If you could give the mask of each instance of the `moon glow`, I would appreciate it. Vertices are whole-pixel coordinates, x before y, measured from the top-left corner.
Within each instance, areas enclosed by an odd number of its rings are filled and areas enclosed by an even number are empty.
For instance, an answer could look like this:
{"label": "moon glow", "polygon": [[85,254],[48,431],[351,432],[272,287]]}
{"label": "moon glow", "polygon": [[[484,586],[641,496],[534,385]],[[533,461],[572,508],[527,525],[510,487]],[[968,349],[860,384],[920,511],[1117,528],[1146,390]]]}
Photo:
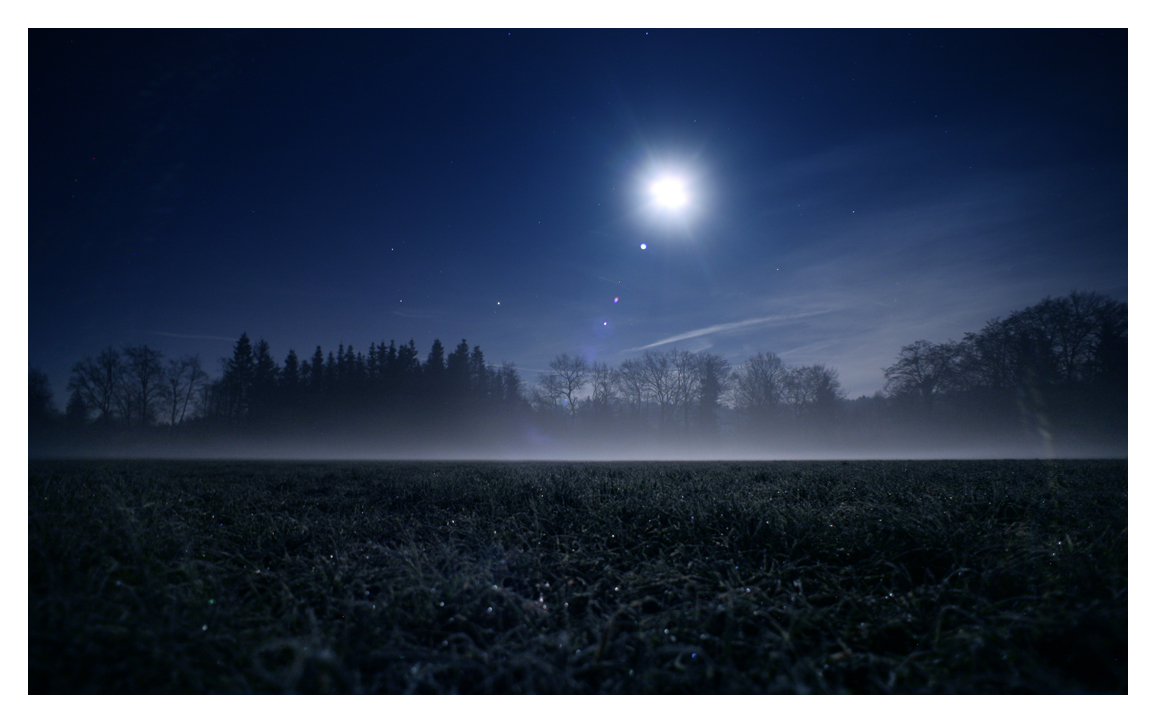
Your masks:
{"label": "moon glow", "polygon": [[689,198],[683,182],[675,177],[663,177],[652,183],[650,189],[653,198],[662,208],[677,210],[687,205]]}

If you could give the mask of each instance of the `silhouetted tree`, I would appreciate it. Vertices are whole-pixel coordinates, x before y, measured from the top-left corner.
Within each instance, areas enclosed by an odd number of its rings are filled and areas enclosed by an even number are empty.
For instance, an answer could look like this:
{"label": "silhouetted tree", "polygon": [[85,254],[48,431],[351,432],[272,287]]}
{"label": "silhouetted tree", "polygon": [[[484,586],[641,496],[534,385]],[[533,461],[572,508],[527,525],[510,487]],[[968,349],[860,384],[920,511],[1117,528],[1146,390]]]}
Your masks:
{"label": "silhouetted tree", "polygon": [[540,383],[545,397],[558,403],[562,403],[573,421],[577,412],[578,394],[586,383],[589,373],[588,365],[581,355],[572,356],[564,353],[555,357],[549,364],[551,372],[540,377]]}
{"label": "silhouetted tree", "polygon": [[494,371],[486,364],[485,357],[480,347],[476,345],[470,355],[469,366],[470,387],[472,391],[472,396],[476,405],[481,405],[491,398],[498,397],[497,384]]}
{"label": "silhouetted tree", "polygon": [[208,383],[208,375],[202,370],[199,356],[192,355],[168,361],[163,377],[163,391],[160,398],[168,418],[169,426],[175,427],[185,420],[201,390]]}
{"label": "silhouetted tree", "polygon": [[331,350],[326,357],[323,372],[323,387],[324,393],[331,401],[335,398],[339,388],[339,380],[338,363],[334,353]]}
{"label": "silhouetted tree", "polygon": [[589,378],[591,386],[590,405],[593,416],[600,421],[606,421],[611,415],[616,396],[616,384],[617,370],[608,367],[607,363],[595,363],[590,366]]}
{"label": "silhouetted tree", "polygon": [[325,358],[321,346],[318,344],[311,358],[308,378],[310,391],[315,397],[320,397],[323,392],[325,385]]}
{"label": "silhouetted tree", "polygon": [[995,422],[1018,419],[1030,428],[1045,428],[1047,419],[1067,425],[1088,425],[1123,432],[1127,406],[1127,310],[1124,304],[1095,293],[1073,292],[1065,298],[1050,298],[1002,318],[989,321],[980,332],[964,335],[960,406]]}
{"label": "silhouetted tree", "polygon": [[836,421],[839,411],[839,404],[843,397],[836,370],[819,364],[815,365],[789,368],[784,385],[784,401],[797,425],[807,418],[813,431],[832,426]]}
{"label": "silhouetted tree", "polygon": [[469,346],[464,338],[456,348],[447,358],[445,378],[448,398],[454,402],[455,407],[459,407],[465,399],[470,386]]}
{"label": "silhouetted tree", "polygon": [[282,367],[279,382],[280,387],[286,392],[291,400],[301,384],[301,371],[298,358],[294,350],[290,349]]}
{"label": "silhouetted tree", "polygon": [[500,382],[501,392],[500,396],[503,404],[507,409],[515,407],[523,402],[523,384],[514,363],[504,361],[498,375]]}
{"label": "silhouetted tree", "polygon": [[29,372],[28,401],[28,422],[30,429],[42,428],[51,423],[56,413],[53,403],[53,395],[47,375],[33,367]]}
{"label": "silhouetted tree", "polygon": [[440,379],[445,371],[445,355],[444,348],[439,339],[435,339],[432,345],[423,368],[423,372],[431,379]]}
{"label": "silhouetted tree", "polygon": [[647,396],[647,389],[646,372],[642,360],[634,358],[625,360],[621,363],[614,381],[617,390],[627,407],[629,415],[639,425],[645,424]]}
{"label": "silhouetted tree", "polygon": [[649,398],[657,403],[659,411],[659,425],[661,431],[668,427],[671,408],[678,398],[675,375],[672,370],[672,355],[645,350],[641,360],[641,368],[644,386]]}
{"label": "silhouetted tree", "polygon": [[886,381],[885,389],[891,396],[916,398],[924,408],[930,408],[938,397],[947,392],[958,388],[962,380],[965,360],[964,349],[954,341],[935,345],[925,340],[920,340],[902,348],[896,363],[884,370]]}
{"label": "silhouetted tree", "polygon": [[163,376],[162,353],[145,345],[124,348],[125,370],[124,392],[125,398],[126,420],[135,419],[138,426],[147,427],[154,422],[157,404],[164,390]]}
{"label": "silhouetted tree", "polygon": [[86,425],[89,421],[89,410],[82,395],[79,390],[73,389],[69,398],[65,413],[65,420],[67,425],[73,429],[78,429]]}
{"label": "silhouetted tree", "polygon": [[696,403],[699,397],[700,367],[698,356],[685,350],[681,351],[673,349],[668,354],[670,361],[672,400],[673,409],[682,410],[684,430],[690,429],[692,416],[696,408]]}
{"label": "silhouetted tree", "polygon": [[256,366],[256,362],[252,346],[246,333],[243,333],[235,345],[232,357],[222,361],[223,373],[221,390],[225,398],[225,414],[230,420],[237,421],[245,417],[249,410]]}
{"label": "silhouetted tree", "polygon": [[69,390],[78,392],[86,408],[97,412],[99,421],[106,425],[112,423],[117,400],[124,378],[125,368],[119,354],[111,347],[98,354],[97,358],[88,357],[74,366],[68,387]]}
{"label": "silhouetted tree", "polygon": [[721,404],[721,399],[729,392],[731,377],[730,365],[722,355],[704,352],[698,354],[698,378],[697,423],[701,430],[713,434],[718,431],[718,421],[717,414]]}
{"label": "silhouetted tree", "polygon": [[417,400],[420,390],[422,371],[418,350],[412,338],[409,343],[398,348],[396,363],[396,378],[400,394],[405,406],[413,405]]}
{"label": "silhouetted tree", "polygon": [[812,387],[812,411],[816,419],[829,424],[836,421],[840,412],[840,404],[844,399],[844,393],[840,384],[837,371],[833,368],[821,365],[812,365],[809,381]]}
{"label": "silhouetted tree", "polygon": [[779,406],[784,403],[788,372],[788,368],[775,353],[758,353],[748,358],[732,375],[734,403],[750,423],[765,425],[773,419]]}
{"label": "silhouetted tree", "polygon": [[263,417],[269,413],[276,397],[277,387],[280,370],[272,356],[267,342],[262,338],[255,347],[253,357],[254,362],[250,398],[250,414],[254,416]]}
{"label": "silhouetted tree", "polygon": [[380,375],[384,392],[389,396],[396,395],[400,387],[400,373],[398,357],[399,351],[395,344],[394,340],[391,340],[389,348],[385,348],[384,342],[380,346]]}
{"label": "silhouetted tree", "polygon": [[[334,382],[334,390],[343,392],[347,389],[351,374],[350,365],[350,361],[344,343],[340,344],[335,358],[336,362]],[[350,351],[352,354],[352,347]]]}

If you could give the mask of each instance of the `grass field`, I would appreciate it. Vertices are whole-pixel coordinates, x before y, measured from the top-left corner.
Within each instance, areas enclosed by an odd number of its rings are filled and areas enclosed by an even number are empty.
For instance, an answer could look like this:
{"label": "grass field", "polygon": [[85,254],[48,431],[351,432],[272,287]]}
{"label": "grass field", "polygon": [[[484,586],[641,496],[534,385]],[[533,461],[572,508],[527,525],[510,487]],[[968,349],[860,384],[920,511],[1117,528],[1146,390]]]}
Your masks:
{"label": "grass field", "polygon": [[1127,693],[1127,462],[1121,461],[714,463],[462,463],[29,462],[29,693],[226,693],[259,692],[480,693]]}

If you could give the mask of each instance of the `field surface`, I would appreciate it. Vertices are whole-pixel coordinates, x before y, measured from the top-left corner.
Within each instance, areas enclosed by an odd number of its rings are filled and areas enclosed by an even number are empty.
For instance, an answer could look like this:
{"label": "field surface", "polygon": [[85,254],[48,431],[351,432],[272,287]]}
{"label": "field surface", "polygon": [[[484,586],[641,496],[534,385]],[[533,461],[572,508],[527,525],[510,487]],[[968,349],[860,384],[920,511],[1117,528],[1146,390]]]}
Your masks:
{"label": "field surface", "polygon": [[1119,461],[712,463],[462,463],[29,462],[29,693],[231,693],[260,692],[484,693],[1127,693],[1127,462]]}

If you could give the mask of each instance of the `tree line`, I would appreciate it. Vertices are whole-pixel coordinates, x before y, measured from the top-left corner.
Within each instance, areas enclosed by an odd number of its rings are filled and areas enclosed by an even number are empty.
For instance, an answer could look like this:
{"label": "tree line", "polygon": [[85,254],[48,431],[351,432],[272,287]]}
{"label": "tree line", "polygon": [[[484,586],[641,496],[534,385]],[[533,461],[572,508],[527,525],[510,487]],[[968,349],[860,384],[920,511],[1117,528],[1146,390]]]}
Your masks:
{"label": "tree line", "polygon": [[760,352],[733,366],[720,353],[648,350],[615,366],[567,353],[556,355],[534,385],[525,385],[513,363],[489,364],[480,346],[470,347],[464,339],[449,354],[437,338],[423,361],[414,342],[371,344],[366,354],[344,344],[327,353],[319,346],[304,360],[291,350],[279,365],[266,342],[242,334],[213,378],[196,355],[169,360],[147,345],[107,348],[73,366],[64,416],[55,411],[46,377],[35,369],[29,375],[29,426],[33,438],[49,431],[113,431],[210,437],[377,440],[476,441],[530,445],[541,443],[646,442],[681,444],[809,445],[867,449],[892,443],[1016,438],[1031,442],[1079,435],[1124,445],[1127,420],[1127,306],[1096,293],[1072,292],[990,321],[980,331],[938,344],[923,339],[902,347],[894,363],[883,370],[884,385],[875,395],[848,400],[835,368],[821,364],[791,366],[773,352]]}
{"label": "tree line", "polygon": [[[515,412],[525,407],[522,381],[512,363],[489,365],[480,346],[470,347],[464,339],[449,355],[437,338],[423,362],[413,340],[405,345],[374,343],[365,354],[343,344],[326,354],[319,345],[308,359],[300,359],[293,349],[278,365],[265,339],[254,344],[244,332],[235,344],[231,356],[220,360],[220,375],[214,378],[207,374],[198,355],[165,361],[162,353],[145,345],[107,349],[74,365],[68,387],[70,396],[63,420],[71,427],[126,430],[156,429],[191,430],[198,433],[275,434],[309,430],[333,436],[368,426],[379,432],[391,428],[461,432],[467,421]],[[46,380],[37,370],[30,374],[30,420],[45,421]]]}
{"label": "tree line", "polygon": [[650,430],[665,435],[716,438],[721,430],[723,411],[732,412],[730,424],[763,433],[772,428],[835,420],[839,406],[845,397],[835,369],[824,365],[788,366],[774,353],[757,353],[735,368],[720,354],[673,349],[663,352],[647,350],[613,368],[604,363],[588,363],[582,356],[556,355],[530,395],[531,406],[541,415],[589,429],[599,428],[612,434]]}
{"label": "tree line", "polygon": [[1050,298],[1001,318],[991,320],[978,332],[965,334],[959,342],[951,340],[936,344],[922,339],[902,348],[895,363],[885,370],[885,392],[907,419],[918,424],[936,423],[942,426],[982,425],[995,432],[1021,430],[1047,439],[1055,433],[1124,440],[1127,430],[1128,382],[1128,317],[1126,305],[1094,292],[1073,292],[1066,297]]}

